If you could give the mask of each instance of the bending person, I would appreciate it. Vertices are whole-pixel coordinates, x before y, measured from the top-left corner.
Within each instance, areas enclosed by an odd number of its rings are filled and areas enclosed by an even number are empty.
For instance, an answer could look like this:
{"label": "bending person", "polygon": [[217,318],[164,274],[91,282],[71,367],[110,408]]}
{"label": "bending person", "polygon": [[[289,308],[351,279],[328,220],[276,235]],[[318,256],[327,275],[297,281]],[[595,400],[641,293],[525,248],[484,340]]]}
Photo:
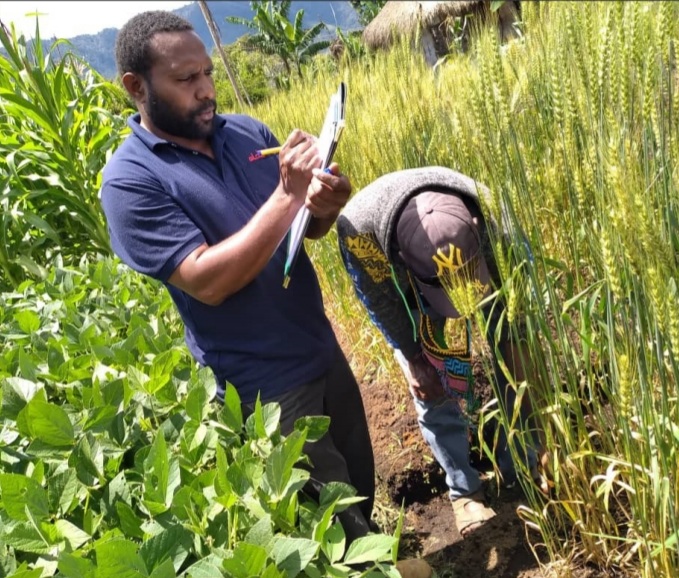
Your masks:
{"label": "bending person", "polygon": [[[351,278],[357,295],[367,309],[371,319],[390,344],[407,380],[415,405],[422,434],[445,473],[459,532],[464,538],[496,514],[485,504],[479,473],[469,462],[468,424],[459,403],[472,389],[470,322],[466,323],[466,342],[456,348],[447,344],[443,330],[446,320],[461,317],[450,299],[451,288],[444,288],[459,279],[472,284],[479,299],[490,292],[492,282],[498,278],[486,224],[477,195],[486,188],[466,176],[444,167],[426,167],[394,172],[381,177],[354,195],[344,208],[337,221],[340,248],[344,264]],[[501,430],[496,458],[505,485],[513,485],[517,477],[504,434]],[[508,408],[514,406],[514,392],[495,360],[497,380]],[[503,335],[500,350],[511,368],[514,352],[508,335]],[[501,307],[495,306],[491,315],[490,309],[483,312],[489,316],[488,338],[494,334]],[[536,456],[532,449],[522,453],[532,471],[536,471]]]}

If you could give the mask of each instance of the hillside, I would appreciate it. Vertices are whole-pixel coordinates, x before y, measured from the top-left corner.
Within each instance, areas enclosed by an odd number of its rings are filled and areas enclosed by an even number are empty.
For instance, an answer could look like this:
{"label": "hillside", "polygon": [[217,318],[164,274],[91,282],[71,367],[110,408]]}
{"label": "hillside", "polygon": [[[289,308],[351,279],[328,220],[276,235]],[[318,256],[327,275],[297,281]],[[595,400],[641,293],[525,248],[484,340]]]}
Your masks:
{"label": "hillside", "polygon": [[[357,15],[348,1],[340,0],[338,1],[292,1],[290,13],[291,19],[300,9],[304,9],[304,23],[307,28],[321,20],[329,27],[329,35],[333,36],[336,25],[347,31],[359,27]],[[81,56],[95,69],[109,79],[115,76],[114,44],[118,29],[114,28],[107,28],[96,34],[79,35],[69,39],[73,51]],[[225,22],[226,16],[234,16],[250,19],[252,14],[249,1],[212,1],[208,4],[219,27],[223,44],[230,44],[246,32],[246,28]],[[213,47],[213,42],[197,1],[173,11],[191,22],[210,51]],[[52,41],[43,41],[46,49]]]}

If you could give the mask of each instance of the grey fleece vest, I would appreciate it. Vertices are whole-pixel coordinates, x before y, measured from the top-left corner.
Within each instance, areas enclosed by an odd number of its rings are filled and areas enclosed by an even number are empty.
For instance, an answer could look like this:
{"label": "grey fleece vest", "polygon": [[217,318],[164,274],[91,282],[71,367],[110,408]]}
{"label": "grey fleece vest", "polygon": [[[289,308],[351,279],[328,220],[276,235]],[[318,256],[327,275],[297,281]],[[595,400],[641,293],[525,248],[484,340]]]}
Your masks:
{"label": "grey fleece vest", "polygon": [[[355,194],[347,204],[337,220],[337,229],[341,254],[346,268],[353,282],[357,295],[366,307],[371,318],[392,346],[406,353],[415,351],[419,348],[418,341],[404,304],[404,293],[408,286],[407,272],[399,256],[394,253],[392,239],[398,215],[407,201],[420,192],[431,190],[463,195],[471,199],[479,206],[479,194],[486,197],[490,194],[485,186],[462,174],[448,168],[434,166],[400,171],[382,176]],[[483,252],[492,260],[492,250],[488,244]],[[496,221],[491,221],[491,226],[497,231]]]}
{"label": "grey fleece vest", "polygon": [[393,260],[390,247],[397,216],[409,199],[420,192],[428,190],[440,190],[465,195],[479,205],[479,193],[487,198],[490,193],[486,187],[467,176],[448,168],[435,166],[421,168],[409,169],[387,174],[379,178],[355,194],[344,209],[340,218],[348,220],[356,230],[371,231],[375,234],[380,245],[390,262]]}

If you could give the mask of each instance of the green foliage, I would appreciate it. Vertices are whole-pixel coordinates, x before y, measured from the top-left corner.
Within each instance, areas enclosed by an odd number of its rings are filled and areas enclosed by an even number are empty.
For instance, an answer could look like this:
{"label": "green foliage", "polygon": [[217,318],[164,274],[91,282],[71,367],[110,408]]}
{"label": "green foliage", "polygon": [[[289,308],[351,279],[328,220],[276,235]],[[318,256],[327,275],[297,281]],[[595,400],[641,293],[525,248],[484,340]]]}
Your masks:
{"label": "green foliage", "polygon": [[[277,68],[277,59],[246,47],[245,40],[241,39],[233,44],[223,48],[238,80],[240,88],[251,104],[256,104],[267,98],[273,91],[274,80],[280,72]],[[218,110],[225,112],[233,111],[237,104],[233,89],[219,54],[215,51],[212,57],[215,66],[213,74],[217,95]]]}
{"label": "green foliage", "polygon": [[[510,223],[514,233],[508,250],[496,244],[496,254],[503,281],[497,292],[508,304],[503,321],[523,344],[526,380],[511,381],[519,398],[531,402],[544,447],[550,451],[546,464],[554,485],[546,502],[524,469],[521,479],[531,503],[519,511],[554,565],[585,558],[608,574],[651,577],[677,575],[679,567],[677,507],[679,495],[677,437],[679,426],[679,312],[677,308],[679,196],[675,158],[679,155],[679,101],[673,49],[679,36],[676,4],[670,3],[523,3],[524,38],[499,47],[494,31],[481,32],[470,55],[453,55],[433,71],[405,42],[386,53],[355,63],[348,71],[347,127],[335,157],[357,190],[386,172],[426,165],[450,166],[488,185],[493,193],[485,213]],[[356,367],[384,371],[389,382],[403,382],[383,340],[360,307],[337,253],[334,232],[321,243],[307,243],[326,294],[334,297],[326,304],[340,335],[356,336],[347,347]],[[271,99],[254,111],[283,139],[294,126],[317,133],[327,99],[338,79],[330,72],[298,85],[281,100]],[[485,415],[501,418],[515,440],[526,439],[517,418],[492,405]]]}
{"label": "green foliage", "polygon": [[350,4],[354,7],[359,17],[359,21],[361,25],[365,26],[371,22],[377,15],[382,8],[386,4],[386,0],[350,0]]}
{"label": "green foliage", "polygon": [[[500,48],[493,33],[482,33],[471,56],[453,55],[433,71],[405,42],[370,59],[352,60],[344,70],[349,87],[347,125],[336,157],[358,190],[385,172],[426,165],[448,165],[489,185],[493,194],[484,212],[499,219],[502,204],[515,234],[508,249],[495,248],[507,310],[503,321],[525,342],[527,380],[513,383],[519,397],[530,400],[550,458],[553,488],[547,503],[536,491],[526,470],[521,477],[531,504],[519,512],[553,562],[584,558],[609,573],[644,577],[676,575],[679,568],[677,510],[679,313],[677,309],[677,169],[678,94],[673,47],[679,34],[675,5],[671,3],[523,3],[525,37]],[[108,263],[67,271],[56,258],[45,284],[19,284],[26,270],[22,255],[63,250],[66,260],[91,246],[83,242],[80,222],[58,228],[47,219],[64,218],[61,199],[37,213],[36,202],[55,198],[52,182],[66,181],[84,199],[95,171],[82,169],[83,156],[105,157],[117,141],[113,122],[100,110],[107,87],[74,74],[75,81],[55,66],[27,66],[11,56],[0,60],[4,165],[0,165],[4,224],[0,266],[16,292],[3,295],[0,311],[3,438],[0,521],[7,552],[0,555],[4,574],[36,575],[35,561],[66,576],[89,576],[100,559],[113,561],[100,575],[124,572],[161,576],[191,567],[193,576],[278,576],[284,571],[326,576],[320,566],[360,559],[360,551],[345,552],[342,532],[324,519],[298,488],[302,478],[286,455],[296,453],[301,436],[276,437],[276,408],[261,408],[245,425],[232,389],[223,408],[213,407],[210,381],[189,362],[169,299],[155,287],[117,271]],[[379,369],[394,384],[401,379],[386,345],[361,308],[339,260],[334,230],[325,240],[309,245],[338,333],[355,336],[347,351],[359,369]],[[317,134],[330,93],[337,87],[337,71],[322,60],[311,79],[295,79],[286,97],[267,99],[251,110],[283,140],[295,126]],[[55,126],[45,119],[68,92],[71,106]],[[517,440],[524,436],[514,417],[495,409]],[[266,486],[274,504],[251,488]],[[325,532],[320,540],[309,529],[315,524]],[[105,238],[104,232],[91,226],[91,238]],[[56,238],[34,213],[61,233]]]}
{"label": "green foliage", "polygon": [[317,503],[302,491],[310,473],[297,467],[304,460],[303,447],[324,435],[330,422],[324,416],[301,418],[289,436],[280,435],[280,407],[256,403],[254,413],[244,420],[237,391],[229,384],[224,405],[215,402],[216,383],[210,371],[196,367],[184,346],[182,327],[166,290],[108,259],[69,268],[57,260],[44,282],[25,282],[12,293],[0,294],[0,334],[5,342],[0,359],[0,420],[3,444],[0,459],[0,536],[5,575],[57,576],[80,578],[84,576],[213,577],[363,575],[351,565],[366,564],[375,576],[396,576],[391,562],[399,536],[371,535],[348,544],[335,515],[358,500],[352,487],[339,483],[324,485]]}
{"label": "green foliage", "polygon": [[43,52],[37,25],[35,42],[27,44],[24,38],[0,28],[0,40],[8,55],[0,57],[0,133],[6,136],[0,141],[0,156],[6,161],[0,165],[1,238],[0,243],[0,288],[14,286],[29,276],[45,276],[46,267],[57,251],[67,259],[76,259],[88,251],[109,252],[108,236],[97,197],[101,169],[124,133],[124,120],[113,116],[111,102],[118,102],[118,109],[122,108],[120,92],[68,52],[57,59],[58,48],[64,43],[55,42],[49,52]]}
{"label": "green foliage", "polygon": [[324,49],[328,48],[330,42],[316,40],[326,27],[324,23],[320,22],[306,30],[303,24],[304,10],[299,10],[292,22],[288,17],[291,1],[287,0],[280,2],[259,0],[250,3],[254,13],[252,20],[238,17],[227,17],[227,22],[244,26],[255,32],[247,37],[247,45],[269,55],[274,55],[280,58],[289,77],[291,77],[293,66],[299,76],[302,77],[302,65]]}
{"label": "green foliage", "polygon": [[344,33],[339,26],[336,28],[337,38],[341,52],[338,58],[344,62],[350,62],[367,57],[367,52],[366,47],[362,39],[362,32],[358,31],[351,31]]}

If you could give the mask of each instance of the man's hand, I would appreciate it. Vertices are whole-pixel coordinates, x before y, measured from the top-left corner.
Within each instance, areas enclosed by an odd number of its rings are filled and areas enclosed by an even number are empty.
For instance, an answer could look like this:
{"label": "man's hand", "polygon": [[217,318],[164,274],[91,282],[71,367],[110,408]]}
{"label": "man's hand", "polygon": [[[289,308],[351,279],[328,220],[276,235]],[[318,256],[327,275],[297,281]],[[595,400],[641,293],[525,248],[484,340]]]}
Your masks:
{"label": "man's hand", "polygon": [[314,217],[318,219],[328,219],[334,221],[341,210],[346,204],[350,196],[352,188],[348,178],[340,173],[338,163],[331,163],[328,173],[318,168],[312,171],[313,177],[307,191],[306,206]]}
{"label": "man's hand", "polygon": [[445,394],[439,375],[435,368],[431,365],[421,351],[416,356],[408,361],[408,372],[406,376],[413,394],[419,399],[423,401],[431,401],[443,397]]}
{"label": "man's hand", "polygon": [[313,176],[312,171],[320,166],[321,162],[318,153],[315,137],[298,129],[294,129],[290,134],[282,147],[279,156],[280,184],[286,193],[293,196],[302,202],[308,194],[308,190]]}

